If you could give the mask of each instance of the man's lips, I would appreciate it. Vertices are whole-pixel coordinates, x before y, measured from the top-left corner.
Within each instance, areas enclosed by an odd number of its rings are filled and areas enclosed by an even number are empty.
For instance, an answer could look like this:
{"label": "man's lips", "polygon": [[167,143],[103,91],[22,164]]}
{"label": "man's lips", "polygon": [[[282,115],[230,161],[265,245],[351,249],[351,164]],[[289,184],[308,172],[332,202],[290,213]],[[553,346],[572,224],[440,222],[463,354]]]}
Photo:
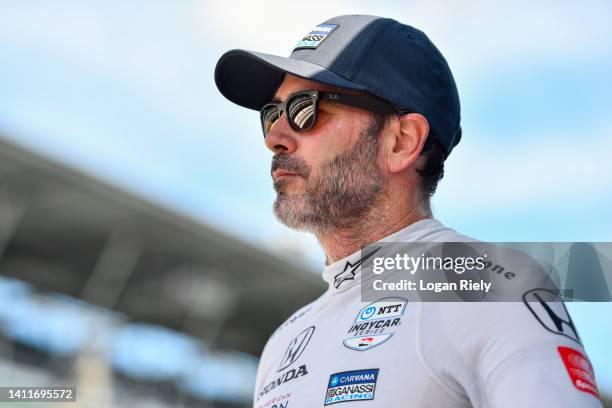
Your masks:
{"label": "man's lips", "polygon": [[295,176],[301,176],[301,174],[294,172],[286,170],[281,169],[277,169],[272,172],[272,176],[275,180],[282,177]]}

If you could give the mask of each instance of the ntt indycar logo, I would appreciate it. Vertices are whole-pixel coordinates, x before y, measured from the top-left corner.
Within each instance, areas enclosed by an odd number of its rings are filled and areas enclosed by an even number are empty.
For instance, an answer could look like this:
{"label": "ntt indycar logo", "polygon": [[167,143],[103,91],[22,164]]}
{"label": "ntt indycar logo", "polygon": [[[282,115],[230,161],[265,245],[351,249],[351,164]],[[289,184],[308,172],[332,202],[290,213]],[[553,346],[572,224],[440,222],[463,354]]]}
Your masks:
{"label": "ntt indycar logo", "polygon": [[348,333],[351,337],[343,341],[344,346],[354,350],[365,351],[384,343],[391,337],[395,328],[400,325],[407,303],[407,299],[390,297],[391,298],[384,298],[370,304],[359,311],[353,323],[349,328]]}
{"label": "ntt indycar logo", "polygon": [[363,370],[346,371],[333,374],[330,377],[326,393],[324,405],[329,405],[342,402],[365,400],[373,400],[374,398],[376,385],[379,369],[361,369]]}
{"label": "ntt indycar logo", "polygon": [[406,304],[406,300],[402,298],[385,298],[371,304],[362,309],[356,318],[356,322],[362,322],[386,318],[397,317],[403,314]]}

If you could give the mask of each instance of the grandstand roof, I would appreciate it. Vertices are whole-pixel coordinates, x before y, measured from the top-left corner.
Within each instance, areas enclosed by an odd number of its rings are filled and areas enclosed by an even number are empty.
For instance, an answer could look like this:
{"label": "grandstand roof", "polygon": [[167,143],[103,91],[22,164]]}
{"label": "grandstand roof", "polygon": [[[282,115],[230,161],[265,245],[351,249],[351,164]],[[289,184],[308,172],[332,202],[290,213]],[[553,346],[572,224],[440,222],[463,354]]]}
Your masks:
{"label": "grandstand roof", "polygon": [[63,293],[124,314],[128,320],[148,322],[179,330],[215,346],[259,354],[269,334],[291,313],[323,292],[324,286],[320,277],[304,266],[265,251],[218,230],[202,221],[190,218],[84,173],[12,144],[0,137],[0,273],[26,281],[41,290]]}

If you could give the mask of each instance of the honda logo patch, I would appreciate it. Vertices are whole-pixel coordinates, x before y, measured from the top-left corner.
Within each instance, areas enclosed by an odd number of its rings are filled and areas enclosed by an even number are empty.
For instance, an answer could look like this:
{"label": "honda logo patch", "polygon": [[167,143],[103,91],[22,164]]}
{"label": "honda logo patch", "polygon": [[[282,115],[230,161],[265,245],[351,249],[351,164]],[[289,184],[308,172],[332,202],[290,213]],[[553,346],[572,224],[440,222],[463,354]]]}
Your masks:
{"label": "honda logo patch", "polygon": [[298,359],[305,349],[309,342],[315,330],[315,326],[311,326],[300,333],[290,342],[288,347],[281,361],[280,366],[278,370],[279,372],[290,366],[292,364]]}

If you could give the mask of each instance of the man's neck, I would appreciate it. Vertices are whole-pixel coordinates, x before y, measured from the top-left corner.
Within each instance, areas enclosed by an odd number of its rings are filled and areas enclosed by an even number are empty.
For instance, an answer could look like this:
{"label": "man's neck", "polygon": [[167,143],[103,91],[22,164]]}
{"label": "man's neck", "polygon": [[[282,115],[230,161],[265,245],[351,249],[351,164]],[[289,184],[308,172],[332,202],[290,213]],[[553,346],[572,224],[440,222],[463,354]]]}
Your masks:
{"label": "man's neck", "polygon": [[339,228],[334,230],[318,232],[316,235],[326,255],[326,263],[330,264],[360,250],[370,244],[380,240],[418,221],[432,217],[428,204],[424,205],[417,203],[413,206],[399,205],[402,201],[395,201],[395,204],[382,205],[374,206],[367,215],[356,221],[346,228]]}

